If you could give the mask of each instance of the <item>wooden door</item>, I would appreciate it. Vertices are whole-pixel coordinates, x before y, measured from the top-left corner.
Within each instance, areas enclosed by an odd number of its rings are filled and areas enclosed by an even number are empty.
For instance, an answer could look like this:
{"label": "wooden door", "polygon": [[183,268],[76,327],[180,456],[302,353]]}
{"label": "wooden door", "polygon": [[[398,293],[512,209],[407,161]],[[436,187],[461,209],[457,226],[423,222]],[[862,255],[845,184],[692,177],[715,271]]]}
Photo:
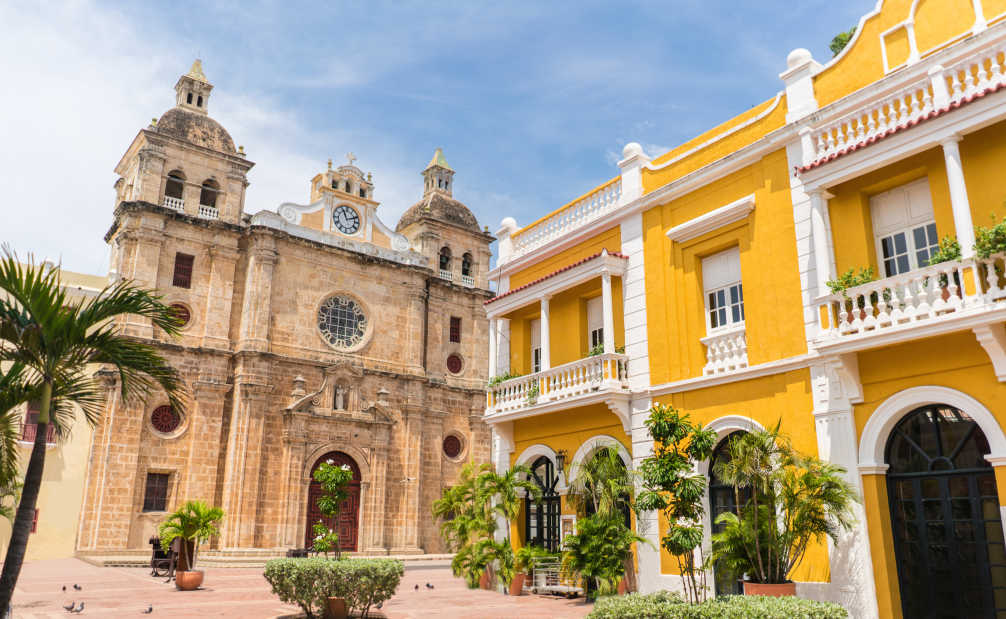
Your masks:
{"label": "wooden door", "polygon": [[[305,541],[305,547],[309,549],[313,546],[314,533],[313,527],[319,520],[338,532],[340,549],[344,551],[357,551],[358,538],[361,476],[357,465],[351,457],[341,452],[330,452],[319,458],[312,469],[312,480],[309,487]],[[316,501],[322,496],[321,484],[313,480],[313,473],[322,463],[329,460],[336,465],[348,465],[353,472],[353,478],[348,488],[349,495],[341,505],[339,513],[334,519],[322,516]]]}

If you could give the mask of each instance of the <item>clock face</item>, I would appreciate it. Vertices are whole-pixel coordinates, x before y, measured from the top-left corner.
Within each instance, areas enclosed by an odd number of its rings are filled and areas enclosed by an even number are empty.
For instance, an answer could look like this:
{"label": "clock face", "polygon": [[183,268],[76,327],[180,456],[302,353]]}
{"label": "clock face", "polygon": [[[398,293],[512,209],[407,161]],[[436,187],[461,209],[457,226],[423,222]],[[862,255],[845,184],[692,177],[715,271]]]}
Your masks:
{"label": "clock face", "polygon": [[336,228],[341,232],[348,235],[355,234],[360,228],[360,216],[354,209],[346,205],[340,205],[333,210],[333,222]]}

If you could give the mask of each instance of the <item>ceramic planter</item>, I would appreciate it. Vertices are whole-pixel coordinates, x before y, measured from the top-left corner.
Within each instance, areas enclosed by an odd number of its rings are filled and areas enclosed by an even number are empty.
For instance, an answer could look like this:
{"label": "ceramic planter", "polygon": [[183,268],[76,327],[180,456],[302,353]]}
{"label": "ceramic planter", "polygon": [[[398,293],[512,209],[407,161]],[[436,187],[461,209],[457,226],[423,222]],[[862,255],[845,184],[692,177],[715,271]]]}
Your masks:
{"label": "ceramic planter", "polygon": [[348,619],[348,608],[345,599],[336,597],[328,597],[327,600],[326,611],[324,615],[324,619]]}
{"label": "ceramic planter", "polygon": [[176,588],[180,590],[187,591],[195,590],[200,587],[203,582],[204,576],[204,572],[200,570],[194,570],[190,571],[176,571],[175,578]]}
{"label": "ceramic planter", "polygon": [[774,584],[760,583],[756,583],[748,581],[744,581],[744,595],[758,595],[776,597],[796,596],[795,582]]}
{"label": "ceramic planter", "polygon": [[490,576],[488,570],[482,572],[479,582],[479,587],[484,590],[491,590]]}
{"label": "ceramic planter", "polygon": [[522,595],[525,576],[523,573],[516,573],[513,578],[510,584],[509,589],[509,595],[514,596],[518,596]]}

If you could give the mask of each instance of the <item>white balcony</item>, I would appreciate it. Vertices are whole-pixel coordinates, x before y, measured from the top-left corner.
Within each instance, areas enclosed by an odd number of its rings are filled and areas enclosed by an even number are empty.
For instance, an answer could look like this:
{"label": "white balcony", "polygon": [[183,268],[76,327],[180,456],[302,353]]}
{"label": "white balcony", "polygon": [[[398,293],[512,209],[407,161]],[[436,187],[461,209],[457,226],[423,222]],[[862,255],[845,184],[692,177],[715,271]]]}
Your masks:
{"label": "white balcony", "polygon": [[571,203],[567,206],[528,226],[514,235],[512,239],[513,249],[507,260],[512,260],[528,253],[573,230],[583,227],[617,208],[621,194],[621,178],[616,178]]}
{"label": "white balcony", "polygon": [[937,264],[899,275],[875,281],[818,299],[819,332],[814,341],[817,349],[823,352],[847,352],[964,329],[982,328],[1006,320],[1006,282],[1003,275],[1004,255],[996,255],[987,259],[971,258]]}
{"label": "white balcony", "polygon": [[707,362],[702,373],[708,376],[730,372],[746,368],[748,364],[746,341],[746,332],[743,324],[737,328],[733,328],[702,338],[701,342],[707,347]]}
{"label": "white balcony", "polygon": [[453,274],[450,270],[440,269],[439,272],[439,278],[449,281],[453,281]]}
{"label": "white balcony", "polygon": [[205,219],[216,220],[219,218],[219,212],[217,208],[210,206],[203,205],[199,205],[198,216]]}
{"label": "white balcony", "polygon": [[178,212],[184,212],[184,203],[183,199],[165,196],[163,202],[163,207],[174,210]]}
{"label": "white balcony", "polygon": [[461,275],[461,283],[465,286],[470,287],[474,287],[474,277],[469,275]]}
{"label": "white balcony", "polygon": [[592,356],[536,373],[511,379],[490,387],[488,391],[486,414],[487,418],[515,418],[551,412],[561,409],[606,400],[614,394],[623,394],[628,398],[627,356],[623,354],[610,353]]}

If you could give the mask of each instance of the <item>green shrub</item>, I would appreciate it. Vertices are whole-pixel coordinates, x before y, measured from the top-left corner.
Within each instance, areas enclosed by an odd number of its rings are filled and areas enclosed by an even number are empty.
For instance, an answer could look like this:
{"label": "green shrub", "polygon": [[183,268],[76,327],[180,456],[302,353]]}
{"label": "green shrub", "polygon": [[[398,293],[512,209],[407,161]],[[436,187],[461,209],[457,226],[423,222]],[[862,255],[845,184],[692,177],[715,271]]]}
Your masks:
{"label": "green shrub", "polygon": [[327,597],[339,597],[345,599],[349,610],[367,618],[371,606],[390,599],[396,591],[404,572],[404,567],[401,561],[389,559],[348,559],[304,558],[271,560],[266,564],[264,576],[281,601],[299,605],[309,619],[320,617],[324,612]]}
{"label": "green shrub", "polygon": [[858,273],[852,268],[841,274],[836,279],[827,281],[826,284],[834,294],[843,293],[846,289],[851,288],[871,282],[876,279],[874,269],[871,267],[861,268]]}
{"label": "green shrub", "polygon": [[976,235],[976,241],[974,247],[978,256],[984,259],[996,254],[1006,252],[1006,218],[1002,221],[989,228],[978,226],[975,231]]}
{"label": "green shrub", "polygon": [[794,597],[730,596],[721,597],[693,605],[684,603],[681,597],[675,593],[660,592],[648,595],[634,594],[617,597],[603,597],[598,600],[592,612],[588,615],[588,619],[847,619],[848,612],[839,605]]}

